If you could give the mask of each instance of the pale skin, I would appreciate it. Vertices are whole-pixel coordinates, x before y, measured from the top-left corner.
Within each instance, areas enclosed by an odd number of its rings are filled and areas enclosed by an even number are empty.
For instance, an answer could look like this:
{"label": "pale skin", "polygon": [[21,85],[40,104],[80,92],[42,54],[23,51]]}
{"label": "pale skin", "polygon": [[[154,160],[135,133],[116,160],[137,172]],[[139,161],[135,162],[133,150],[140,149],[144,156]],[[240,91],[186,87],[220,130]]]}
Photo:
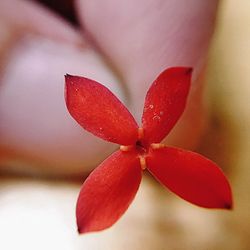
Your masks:
{"label": "pale skin", "polygon": [[207,49],[212,35],[217,6],[217,1],[213,0],[209,1],[191,0],[167,1],[158,0],[120,1],[111,0],[105,1],[87,1],[79,0],[75,1],[78,18],[83,28],[79,29],[74,28],[64,20],[33,2],[13,0],[1,0],[0,5],[0,66],[0,138],[0,161],[1,167],[7,170],[17,169],[22,172],[34,172],[47,175],[78,175],[87,172],[93,168],[118,146],[103,141],[85,131],[72,119],[67,110],[64,101],[64,82],[63,75],[67,73],[89,77],[109,87],[126,105],[139,122],[146,92],[152,82],[163,69],[173,66],[186,66],[194,68],[192,88],[185,113],[176,127],[170,134],[166,143],[193,149],[197,144],[205,126],[206,113],[202,97],[203,91],[203,82],[202,75],[205,65]]}

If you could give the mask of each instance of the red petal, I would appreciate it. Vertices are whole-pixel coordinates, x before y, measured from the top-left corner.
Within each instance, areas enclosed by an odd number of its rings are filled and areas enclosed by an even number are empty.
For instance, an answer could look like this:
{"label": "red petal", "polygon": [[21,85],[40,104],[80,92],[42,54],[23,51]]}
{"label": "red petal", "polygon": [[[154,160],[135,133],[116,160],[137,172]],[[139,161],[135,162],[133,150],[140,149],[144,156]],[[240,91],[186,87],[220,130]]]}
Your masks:
{"label": "red petal", "polygon": [[164,147],[164,148],[153,150],[147,159],[147,165],[150,172],[165,186],[184,199],[196,205],[208,208],[225,208],[230,209],[232,206],[232,197],[230,185],[223,173],[215,163],[196,153],[174,148]]}
{"label": "red petal", "polygon": [[67,108],[72,116],[83,128],[97,136],[108,141],[124,145],[134,144],[137,139],[137,132],[138,126],[132,115],[127,109],[116,97],[113,93],[104,86],[92,80],[82,77],[65,75],[66,85],[65,93]]}
{"label": "red petal", "polygon": [[136,154],[132,152],[124,152],[118,151],[113,154],[91,173],[84,183],[82,187],[78,198],[76,212],[78,228],[79,233],[83,233],[103,230],[113,225],[123,214],[127,209],[134,198],[140,184],[141,178],[141,169],[139,161]]}
{"label": "red petal", "polygon": [[191,76],[192,68],[182,67],[176,67],[164,70],[153,83],[148,92],[145,101],[144,109],[142,119],[142,125],[144,129],[145,139],[148,143],[154,142],[155,143],[160,142],[170,131],[176,123],[180,117],[184,110],[186,104],[186,100],[189,92],[191,80]]}

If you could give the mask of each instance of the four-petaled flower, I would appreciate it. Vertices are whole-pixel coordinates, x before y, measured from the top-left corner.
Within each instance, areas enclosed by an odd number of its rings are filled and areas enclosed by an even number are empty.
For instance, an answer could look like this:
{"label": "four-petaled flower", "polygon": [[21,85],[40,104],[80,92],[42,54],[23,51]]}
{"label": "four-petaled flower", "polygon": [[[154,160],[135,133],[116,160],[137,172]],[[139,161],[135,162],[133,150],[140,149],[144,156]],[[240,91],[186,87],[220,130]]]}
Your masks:
{"label": "four-petaled flower", "polygon": [[123,104],[105,87],[99,83],[83,77],[66,75],[66,89],[65,93],[67,108],[72,116],[84,129],[105,140],[122,145],[119,149],[98,166],[88,177],[82,187],[77,201],[76,214],[79,233],[83,233],[103,230],[113,225],[127,209],[134,198],[140,184],[142,176],[142,170],[147,170],[164,186],[184,199],[194,204],[207,208],[223,208],[230,209],[232,205],[232,197],[230,185],[225,176],[215,163],[196,153],[164,145],[160,143],[173,127],[183,113],[190,87],[192,69],[185,67],[174,67],[163,71],[153,83],[146,95],[141,127],[139,127],[131,114]]}

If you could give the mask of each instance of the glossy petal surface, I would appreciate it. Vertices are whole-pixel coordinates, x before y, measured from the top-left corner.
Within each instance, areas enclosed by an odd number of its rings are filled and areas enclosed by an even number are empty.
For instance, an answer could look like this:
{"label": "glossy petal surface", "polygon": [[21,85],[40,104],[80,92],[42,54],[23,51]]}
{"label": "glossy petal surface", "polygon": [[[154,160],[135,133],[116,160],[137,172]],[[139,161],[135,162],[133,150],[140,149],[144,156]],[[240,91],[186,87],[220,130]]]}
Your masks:
{"label": "glossy petal surface", "polygon": [[174,148],[165,147],[157,150],[153,150],[147,159],[148,170],[166,187],[184,199],[196,205],[208,208],[225,208],[230,209],[232,206],[232,196],[230,186],[225,176],[215,163],[196,153]]}
{"label": "glossy petal surface", "polygon": [[126,211],[133,199],[139,187],[141,179],[141,169],[139,161],[134,152],[124,152],[118,151],[113,154],[94,170],[86,180],[82,187],[78,198],[76,212],[78,229],[80,233],[99,231],[107,228],[113,225],[122,215]]}
{"label": "glossy petal surface", "polygon": [[180,117],[184,110],[186,103],[187,97],[189,92],[191,80],[191,75],[192,69],[184,67],[177,67],[173,68],[170,68],[162,72],[158,77],[153,83],[148,92],[145,99],[144,109],[142,119],[142,125],[144,129],[145,135],[145,140],[149,143],[153,142],[156,143],[161,141],[170,131],[176,123]]}
{"label": "glossy petal surface", "polygon": [[133,117],[127,109],[117,98],[113,93],[104,86],[99,83],[89,79],[82,77],[66,75],[66,86],[65,95],[67,107],[72,116],[84,129],[105,140],[123,145],[127,145],[135,143],[137,136],[137,130],[138,126]]}

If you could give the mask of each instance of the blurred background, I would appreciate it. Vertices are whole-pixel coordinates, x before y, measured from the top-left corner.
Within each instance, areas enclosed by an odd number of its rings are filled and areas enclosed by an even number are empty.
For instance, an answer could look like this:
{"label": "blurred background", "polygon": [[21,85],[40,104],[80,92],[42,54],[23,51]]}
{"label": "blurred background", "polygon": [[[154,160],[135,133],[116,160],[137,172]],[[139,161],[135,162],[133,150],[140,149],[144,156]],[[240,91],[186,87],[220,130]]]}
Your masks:
{"label": "blurred background", "polygon": [[[250,28],[250,2],[245,0],[238,1],[224,0],[219,3],[214,33],[209,51],[205,76],[206,86],[205,90],[209,105],[209,113],[204,132],[199,135],[199,143],[195,149],[218,163],[223,169],[230,180],[234,195],[234,209],[228,212],[202,209],[189,204],[160,187],[149,175],[145,177],[134,202],[122,219],[111,228],[101,233],[78,236],[76,231],[75,216],[75,204],[82,181],[91,168],[101,161],[94,154],[106,155],[115,148],[111,147],[104,152],[105,145],[101,146],[99,141],[91,142],[91,148],[97,150],[93,152],[89,149],[86,154],[92,165],[81,170],[77,167],[66,172],[69,165],[76,166],[81,165],[81,160],[71,160],[82,151],[75,152],[72,144],[68,145],[72,157],[61,161],[54,160],[48,164],[33,153],[33,165],[28,166],[19,159],[28,151],[9,152],[7,139],[14,143],[27,140],[9,127],[13,138],[4,134],[7,119],[0,121],[0,138],[1,142],[0,159],[0,248],[5,250],[24,249],[96,250],[109,249],[159,250],[178,249],[214,249],[233,249],[245,250],[250,249],[250,173],[249,163],[250,135],[249,129],[250,123]],[[50,18],[50,23],[40,24],[39,32],[50,35],[56,39],[88,48],[77,31],[79,20],[76,16],[73,1],[41,1],[43,9],[49,8],[60,15],[60,22]],[[6,78],[6,72],[11,69],[16,51],[15,39],[20,36],[19,31],[15,31],[15,38],[7,31],[16,19],[20,22],[26,18],[17,16],[6,19],[9,8],[2,8],[0,19],[0,67],[1,81],[0,90],[4,91],[5,95],[0,96],[0,115],[7,117],[4,107],[10,107],[10,111],[18,109],[18,105],[11,108],[12,103],[1,102],[1,97],[6,98],[10,92],[13,99],[17,94],[8,89],[7,95],[4,86],[13,82],[12,77],[15,73],[19,80],[18,70],[23,71],[22,67]],[[56,59],[48,58],[46,62],[53,67],[52,60],[57,66],[63,60],[69,60],[70,65],[62,66],[60,70],[67,72],[71,70],[77,72],[87,65],[82,64],[77,51],[66,46],[60,52],[54,44],[49,51]],[[121,98],[126,99],[117,86],[112,84],[117,79],[105,69],[109,73],[101,73],[100,80],[111,82],[110,86]],[[108,59],[105,63],[92,55],[96,52],[88,52],[85,56],[98,67],[103,64],[110,65]],[[28,41],[32,57],[38,53],[40,58],[44,50],[36,51],[36,41]],[[20,1],[2,1],[3,6],[6,7],[6,2],[12,3],[11,11],[17,14]],[[17,60],[23,65],[32,58],[21,53]],[[36,116],[29,120],[23,110],[17,115],[35,123]],[[43,20],[43,11],[37,11],[37,18]],[[25,84],[18,93],[29,92]],[[46,96],[47,92],[37,93],[31,90],[30,94],[34,94]],[[58,131],[58,148],[63,143]],[[52,32],[46,27],[56,25],[56,29]],[[44,77],[45,72],[41,72],[33,78]],[[40,41],[46,52],[48,43]],[[60,25],[66,18],[71,24]],[[40,65],[41,61],[34,61],[33,65]],[[56,168],[51,171],[50,164],[54,164]],[[40,126],[47,127],[47,120]],[[52,151],[49,145],[46,154]],[[60,150],[51,153],[60,155]],[[69,127],[74,125],[74,121],[70,121]],[[24,126],[22,131],[26,131],[28,126]],[[41,115],[42,109],[35,112]],[[31,135],[37,131],[28,131]],[[78,131],[73,136],[78,138]],[[63,59],[59,56],[63,52]],[[84,137],[85,142],[90,139]],[[58,174],[61,170],[64,175]],[[30,8],[27,3],[26,10]],[[72,23],[74,28],[69,28]],[[22,42],[17,46],[23,46]],[[6,160],[8,155],[8,165]]]}

